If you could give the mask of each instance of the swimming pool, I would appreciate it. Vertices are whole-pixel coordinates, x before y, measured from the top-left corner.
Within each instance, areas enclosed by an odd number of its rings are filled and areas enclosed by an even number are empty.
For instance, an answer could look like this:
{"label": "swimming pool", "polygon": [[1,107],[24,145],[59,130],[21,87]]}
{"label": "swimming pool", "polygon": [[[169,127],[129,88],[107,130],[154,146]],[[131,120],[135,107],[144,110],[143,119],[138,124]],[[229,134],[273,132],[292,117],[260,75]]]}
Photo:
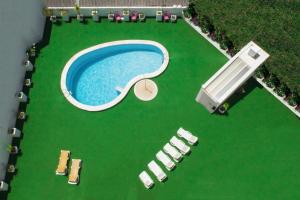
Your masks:
{"label": "swimming pool", "polygon": [[120,102],[126,95],[133,84],[142,79],[155,77],[162,73],[167,67],[169,60],[169,56],[167,50],[160,44],[154,41],[142,40],[124,40],[100,44],[81,51],[76,54],[68,61],[63,70],[61,77],[61,88],[64,95],[70,103],[81,109],[89,111],[99,111],[104,110],[113,106]]}

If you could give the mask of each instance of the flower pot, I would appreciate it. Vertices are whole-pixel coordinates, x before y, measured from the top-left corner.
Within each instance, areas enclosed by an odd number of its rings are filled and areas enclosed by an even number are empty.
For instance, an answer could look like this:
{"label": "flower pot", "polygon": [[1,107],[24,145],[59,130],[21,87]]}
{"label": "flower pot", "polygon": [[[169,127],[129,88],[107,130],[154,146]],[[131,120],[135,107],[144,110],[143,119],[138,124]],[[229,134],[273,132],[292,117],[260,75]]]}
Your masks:
{"label": "flower pot", "polygon": [[7,172],[10,173],[14,173],[16,170],[15,166],[11,164],[12,165],[8,165]]}
{"label": "flower pot", "polygon": [[10,154],[14,155],[18,153],[19,151],[18,147],[16,146],[12,146],[10,152]]}
{"label": "flower pot", "polygon": [[31,85],[31,79],[25,79],[24,84],[26,85],[24,86],[30,87]]}
{"label": "flower pot", "polygon": [[18,113],[18,119],[24,120],[26,117],[26,113],[22,111]]}

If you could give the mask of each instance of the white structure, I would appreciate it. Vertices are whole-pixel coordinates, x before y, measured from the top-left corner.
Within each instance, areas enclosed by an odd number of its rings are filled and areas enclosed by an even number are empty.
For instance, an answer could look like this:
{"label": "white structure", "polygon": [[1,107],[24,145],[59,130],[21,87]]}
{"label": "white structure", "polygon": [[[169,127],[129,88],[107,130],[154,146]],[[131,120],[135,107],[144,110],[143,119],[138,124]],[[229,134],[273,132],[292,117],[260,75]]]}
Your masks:
{"label": "white structure", "polygon": [[202,85],[201,89],[196,98],[196,101],[204,105],[207,110],[211,113],[213,112],[229,98],[238,88],[252,76],[254,72],[270,55],[253,42],[251,41],[244,47],[233,57],[219,70],[205,83]]}

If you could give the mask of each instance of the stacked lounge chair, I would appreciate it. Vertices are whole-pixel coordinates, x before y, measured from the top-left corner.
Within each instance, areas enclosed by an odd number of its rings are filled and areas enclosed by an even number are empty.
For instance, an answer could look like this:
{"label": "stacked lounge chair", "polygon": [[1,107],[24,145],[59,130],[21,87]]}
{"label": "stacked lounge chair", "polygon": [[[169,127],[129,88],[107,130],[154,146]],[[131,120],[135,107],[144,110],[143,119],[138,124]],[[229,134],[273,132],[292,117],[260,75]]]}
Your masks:
{"label": "stacked lounge chair", "polygon": [[70,151],[66,150],[61,150],[59,159],[59,163],[56,170],[56,175],[65,175],[67,174],[67,170],[68,162],[70,154]]}
{"label": "stacked lounge chair", "polygon": [[[184,157],[182,156],[188,154],[191,150],[190,146],[186,145],[182,140],[174,136],[170,139],[170,143],[168,143],[163,147],[163,151],[160,150],[156,155],[156,159],[160,161],[166,169],[170,171],[176,167],[176,165],[173,161],[179,162]],[[163,182],[167,177],[166,173],[163,170],[153,159],[148,165],[147,165],[150,171],[154,174],[158,181]],[[198,142],[198,138],[188,131],[184,130],[183,128],[179,128],[177,132],[178,137],[185,139],[190,145],[194,145]],[[151,188],[154,184],[154,182],[146,171],[142,171],[139,175],[139,178],[144,185],[147,189]]]}
{"label": "stacked lounge chair", "polygon": [[81,161],[82,163],[81,159],[72,159],[72,163],[71,170],[69,176],[68,183],[71,184],[78,184],[79,182],[79,174],[81,166]]}

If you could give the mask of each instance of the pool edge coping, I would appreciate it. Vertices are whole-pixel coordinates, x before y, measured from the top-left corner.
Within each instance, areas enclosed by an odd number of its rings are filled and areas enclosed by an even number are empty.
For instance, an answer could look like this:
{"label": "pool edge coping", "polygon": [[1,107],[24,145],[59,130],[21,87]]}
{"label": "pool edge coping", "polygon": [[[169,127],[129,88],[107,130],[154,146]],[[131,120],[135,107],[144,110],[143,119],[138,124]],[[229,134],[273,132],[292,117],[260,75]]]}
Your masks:
{"label": "pool edge coping", "polygon": [[[103,43],[81,50],[71,57],[65,65],[61,74],[60,85],[61,90],[64,96],[71,104],[80,109],[88,111],[102,111],[112,107],[116,105],[122,101],[127,95],[132,86],[137,82],[143,79],[156,77],[163,73],[167,67],[169,62],[169,54],[166,48],[161,44],[157,42],[149,40],[119,40],[115,41]],[[162,51],[163,55],[163,62],[159,69],[151,73],[139,75],[130,80],[122,90],[119,96],[110,102],[102,105],[96,106],[92,106],[83,104],[76,100],[70,93],[67,88],[66,82],[67,78],[67,74],[73,62],[81,56],[95,50],[111,46],[121,45],[125,45],[127,44],[141,44],[152,45],[158,48]]]}

